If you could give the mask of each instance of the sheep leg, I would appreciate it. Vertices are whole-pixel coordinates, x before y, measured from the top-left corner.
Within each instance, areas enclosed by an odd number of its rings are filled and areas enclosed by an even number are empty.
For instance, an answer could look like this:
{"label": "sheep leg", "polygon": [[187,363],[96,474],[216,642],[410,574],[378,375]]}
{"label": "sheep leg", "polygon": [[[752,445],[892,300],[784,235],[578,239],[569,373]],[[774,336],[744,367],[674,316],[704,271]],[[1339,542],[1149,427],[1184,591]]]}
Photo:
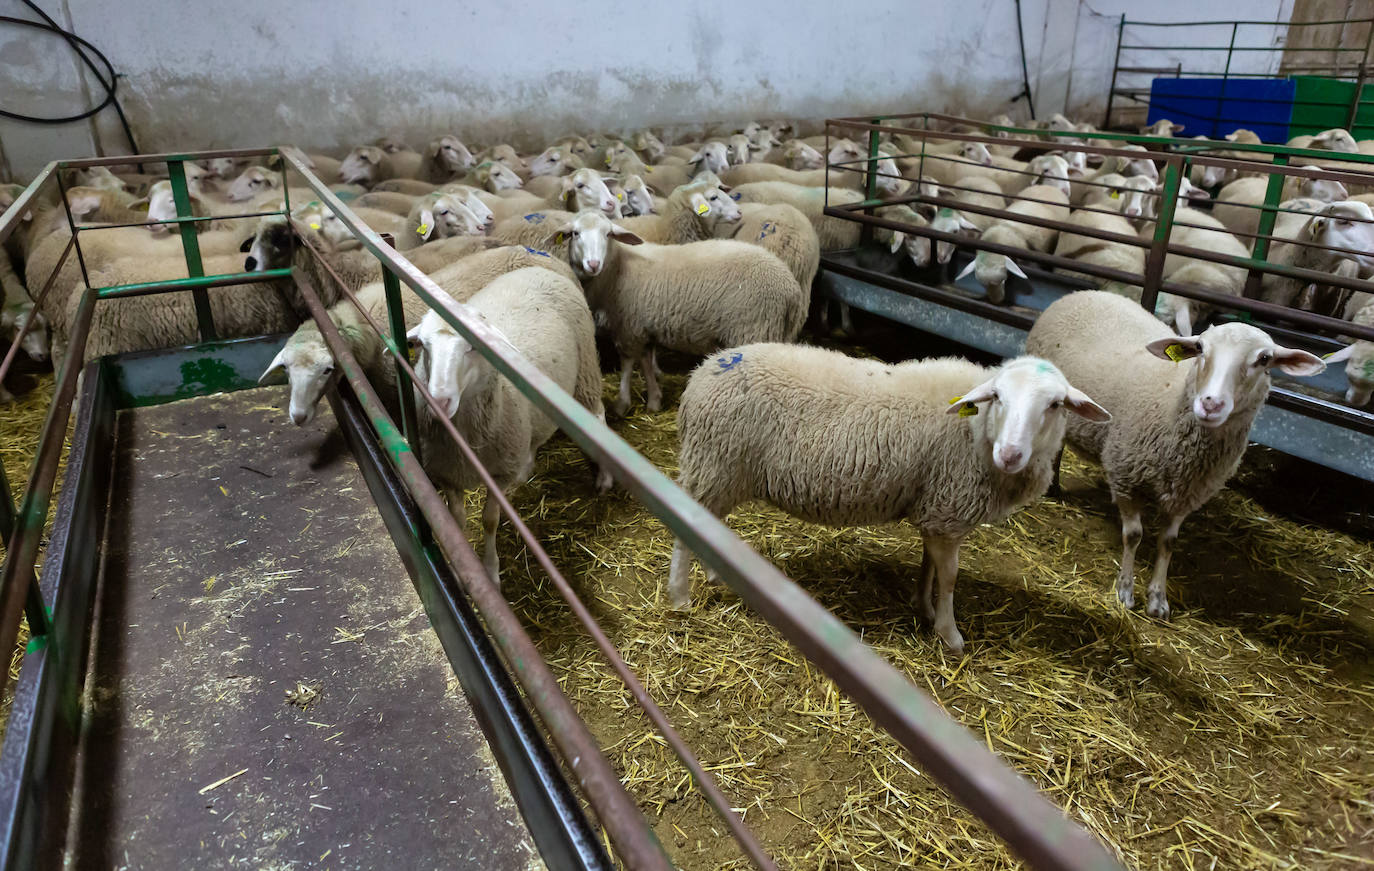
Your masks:
{"label": "sheep leg", "polygon": [[669,607],[678,611],[690,610],[690,579],[692,555],[680,539],[675,539],[671,559],[668,586]]}
{"label": "sheep leg", "polygon": [[958,555],[960,540],[956,538],[932,536],[923,536],[925,549],[929,552],[933,561],[935,578],[937,583],[934,628],[936,632],[955,655],[963,654],[964,641],[955,623],[953,604],[953,592],[958,569]]}
{"label": "sheep leg", "polygon": [[926,622],[933,625],[936,618],[933,595],[933,584],[935,576],[935,564],[928,547],[923,546],[923,557],[921,569],[921,576],[917,592],[917,602],[922,616]]}
{"label": "sheep leg", "polygon": [[614,408],[617,415],[623,417],[628,412],[631,403],[630,384],[635,364],[635,357],[627,353],[622,353],[622,370],[618,395]]}
{"label": "sheep leg", "polygon": [[1166,586],[1168,569],[1173,549],[1181,524],[1186,517],[1186,513],[1170,517],[1167,525],[1159,536],[1157,556],[1154,571],[1148,589],[1148,596],[1146,610],[1147,615],[1159,619],[1167,619],[1170,615],[1170,607],[1167,600]]}
{"label": "sheep leg", "polygon": [[853,327],[851,315],[851,307],[846,303],[842,302],[838,302],[840,314],[840,331],[842,336],[849,336],[853,334]]}
{"label": "sheep leg", "polygon": [[1117,502],[1122,524],[1123,546],[1120,568],[1116,584],[1116,592],[1119,600],[1127,609],[1134,608],[1134,565],[1135,553],[1143,533],[1140,504],[1127,497],[1118,497]]}
{"label": "sheep leg", "polygon": [[1061,446],[1054,460],[1052,480],[1047,492],[1048,497],[1056,499],[1062,499],[1063,493],[1061,482],[1061,468],[1065,449]]}
{"label": "sheep leg", "polygon": [[499,588],[501,582],[499,572],[499,561],[497,553],[497,529],[500,518],[500,509],[497,501],[489,492],[485,495],[482,517],[482,522],[484,537],[484,565],[492,581]]}
{"label": "sheep leg", "polygon": [[[614,486],[614,480],[608,467],[599,463],[595,463],[597,469],[596,482],[595,486],[598,493],[606,493]],[[603,407],[598,414],[598,418],[604,426],[606,423],[606,415]]]}
{"label": "sheep leg", "polygon": [[644,373],[646,388],[646,402],[649,412],[660,412],[662,407],[662,391],[657,379],[657,367],[654,349],[650,346],[641,357],[641,367]]}

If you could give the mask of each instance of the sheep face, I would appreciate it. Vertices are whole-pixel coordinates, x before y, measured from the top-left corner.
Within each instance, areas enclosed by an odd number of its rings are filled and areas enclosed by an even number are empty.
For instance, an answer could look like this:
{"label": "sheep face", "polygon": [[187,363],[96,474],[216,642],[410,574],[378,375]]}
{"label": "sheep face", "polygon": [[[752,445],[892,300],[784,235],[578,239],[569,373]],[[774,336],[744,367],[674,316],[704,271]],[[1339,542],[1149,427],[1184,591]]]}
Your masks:
{"label": "sheep face", "polygon": [[1148,179],[1138,176],[1127,179],[1119,177],[1121,181],[1109,189],[1109,202],[1115,203],[1122,215],[1129,218],[1154,217],[1157,196],[1155,196],[1156,186],[1150,183]]}
{"label": "sheep face", "polygon": [[1035,183],[1059,189],[1067,196],[1071,196],[1071,188],[1069,178],[1069,166],[1065,158],[1057,154],[1045,154],[1036,157],[1028,164],[1028,170],[1035,175]]}
{"label": "sheep face", "polygon": [[901,250],[908,256],[914,265],[919,268],[925,268],[930,264],[932,248],[930,238],[916,234],[909,234],[902,231],[893,231],[890,243],[890,252],[894,254]]}
{"label": "sheep face", "polygon": [[[170,181],[160,181],[155,183],[150,187],[147,198],[148,210],[148,220],[153,221],[159,221],[172,220],[178,217]],[[148,226],[149,231],[155,235],[161,235],[169,233],[172,225],[166,224]]]}
{"label": "sheep face", "polygon": [[714,183],[693,182],[694,187],[700,185],[701,190],[693,190],[688,195],[688,206],[710,226],[720,223],[731,223],[739,221],[741,217],[741,211],[737,203],[727,195],[718,181]]}
{"label": "sheep face", "polygon": [[227,188],[225,195],[228,200],[234,202],[243,202],[268,191],[281,188],[281,177],[278,173],[259,167],[250,167],[242,172]]}
{"label": "sheep face", "polygon": [[[1328,202],[1347,200],[1348,192],[1344,185],[1338,181],[1327,179],[1302,178],[1297,185],[1301,196]],[[1309,165],[1303,168],[1320,169],[1319,167]]]}
{"label": "sheep face", "polygon": [[498,144],[489,149],[488,155],[490,159],[504,164],[517,172],[522,171],[527,168],[525,162],[514,148],[507,144]]}
{"label": "sheep face", "polygon": [[1165,137],[1170,137],[1175,136],[1186,129],[1185,125],[1177,124],[1166,119],[1161,119],[1152,125],[1140,127],[1140,134],[1147,135]]}
{"label": "sheep face", "polygon": [[[125,184],[106,167],[90,167],[80,172],[78,184],[87,187],[118,192],[127,190]],[[188,167],[195,164],[184,164]]]}
{"label": "sheep face", "polygon": [[563,178],[563,194],[565,202],[571,200],[569,206],[571,211],[580,211],[584,209],[598,209],[609,217],[615,217],[619,215],[620,203],[611,193],[602,177],[592,169],[583,168]]}
{"label": "sheep face", "polygon": [[794,170],[811,170],[823,168],[825,164],[824,157],[817,149],[800,140],[793,139],[787,142],[783,147],[783,159],[786,166]]}
{"label": "sheep face", "polygon": [[827,155],[828,163],[840,163],[846,161],[857,160],[866,156],[868,152],[860,149],[854,141],[849,139],[839,139],[831,148]]}
{"label": "sheep face", "polygon": [[586,138],[579,136],[570,136],[560,140],[554,145],[562,148],[584,162],[594,149]]}
{"label": "sheep face", "polygon": [[464,171],[473,165],[475,161],[469,149],[455,135],[446,135],[431,142],[428,151],[429,155],[436,165],[445,171],[452,173],[458,173]]}
{"label": "sheep face", "polygon": [[980,250],[972,261],[956,276],[956,280],[973,273],[977,281],[984,287],[990,302],[1001,304],[1005,299],[1005,284],[1009,273],[1023,278],[1027,277],[1018,265],[1008,256],[988,251]]}
{"label": "sheep face", "polygon": [[530,164],[530,173],[531,177],[546,176],[555,176],[564,174],[569,170],[568,152],[560,146],[554,146],[546,149],[533,159]]}
{"label": "sheep face", "polygon": [[1054,456],[1062,444],[1066,427],[1066,412],[1073,412],[1089,420],[1101,422],[1110,421],[1111,415],[1085,394],[1073,387],[1054,365],[1040,358],[1020,357],[1005,364],[987,381],[952,401],[948,413],[967,414],[969,408],[974,408],[981,434],[991,441],[990,458],[997,469],[1006,474],[1016,474],[1022,471],[1037,457]]}
{"label": "sheep face", "polygon": [[[254,235],[245,240],[239,250],[246,255],[244,270],[250,272],[281,268],[289,265],[292,252],[291,230],[284,217],[270,216],[261,220]],[[309,221],[312,229],[320,229],[318,214],[302,217]]]}
{"label": "sheep face", "polygon": [[648,215],[656,212],[652,195],[641,177],[637,175],[631,175],[624,180],[623,184],[627,207],[630,215]]}
{"label": "sheep face", "polygon": [[1324,131],[1313,138],[1309,144],[1309,148],[1349,153],[1358,153],[1358,145],[1349,131],[1339,128]]}
{"label": "sheep face", "polygon": [[1222,427],[1236,407],[1252,409],[1265,398],[1270,386],[1270,369],[1275,368],[1294,376],[1318,375],[1327,365],[1319,358],[1308,352],[1279,346],[1262,330],[1247,324],[1228,323],[1214,326],[1195,337],[1169,337],[1151,342],[1146,349],[1162,359],[1177,361],[1194,358],[1188,384],[1193,414],[1204,428]]}
{"label": "sheep face", "polygon": [[771,129],[761,128],[755,134],[749,137],[749,159],[754,162],[763,161],[769,154],[773,148],[782,144],[780,140]]}
{"label": "sheep face", "polygon": [[1329,252],[1329,256],[1353,259],[1363,267],[1374,268],[1374,223],[1374,213],[1367,204],[1357,201],[1343,201],[1330,204],[1319,214],[1309,220],[1303,231],[1315,245],[1343,249],[1339,252]]}
{"label": "sheep face", "polygon": [[1048,130],[1065,132],[1076,131],[1076,124],[1061,113],[1055,113],[1050,119],[1047,126]]}
{"label": "sheep face", "polygon": [[[1374,342],[1364,341],[1355,343],[1348,348],[1349,354],[1345,357],[1348,386],[1346,397],[1347,404],[1356,407],[1362,407],[1368,405],[1374,395]],[[1333,361],[1342,351],[1328,359]]]}
{"label": "sheep face", "polygon": [[466,185],[453,185],[444,187],[443,192],[457,195],[460,201],[482,226],[490,229],[495,223],[494,214],[490,208],[481,198],[477,189]]}
{"label": "sheep face", "polygon": [[326,391],[336,383],[338,375],[334,359],[316,330],[303,330],[290,338],[260,377],[259,384],[264,383],[278,368],[286,371],[290,386],[288,410],[294,424],[301,427],[313,420],[319,402]]}
{"label": "sheep face", "polygon": [[1210,165],[1202,168],[1199,182],[1202,187],[1210,189],[1228,184],[1238,178],[1236,169]]}
{"label": "sheep face", "polygon": [[230,157],[219,157],[202,160],[197,162],[206,172],[207,177],[227,180],[236,177],[244,161]]}
{"label": "sheep face", "polygon": [[666,153],[667,149],[663,142],[656,137],[651,131],[641,130],[634,134],[631,141],[631,145],[642,157],[646,162],[654,163],[660,160]]}
{"label": "sheep face", "polygon": [[[930,223],[932,229],[942,232],[956,234],[963,232],[977,234],[978,228],[959,212],[948,208],[940,208]],[[938,241],[935,245],[936,261],[942,265],[947,264],[951,259],[955,249],[955,244],[947,241]]]}
{"label": "sheep face", "polygon": [[522,187],[523,183],[519,176],[512,170],[501,162],[487,161],[476,168],[476,177],[488,191],[495,193],[504,190],[514,190]]}
{"label": "sheep face", "polygon": [[746,164],[750,161],[752,142],[749,136],[742,134],[734,134],[727,140],[727,160],[731,166],[736,166]]}
{"label": "sheep face", "polygon": [[[1158,170],[1152,159],[1146,156],[1135,158],[1117,157],[1119,172],[1126,176],[1140,176],[1157,182],[1159,178]],[[1127,150],[1133,150],[1144,151],[1143,147],[1128,145],[1122,147]]]}
{"label": "sheep face", "polygon": [[606,168],[615,171],[622,171],[639,161],[638,155],[631,147],[621,140],[613,140],[607,143],[604,152],[604,161]]}
{"label": "sheep face", "polygon": [[45,362],[49,356],[49,336],[47,319],[41,312],[37,312],[30,301],[9,306],[0,315],[0,327],[6,340],[10,341],[23,330],[28,322],[33,321],[21,343],[21,349],[35,362]]}
{"label": "sheep face", "polygon": [[688,162],[695,165],[700,170],[707,170],[718,174],[725,171],[730,165],[728,157],[728,151],[726,143],[718,141],[712,141],[703,144]]}
{"label": "sheep face", "polygon": [[642,243],[642,239],[632,232],[614,223],[599,212],[589,210],[578,213],[573,220],[560,229],[554,241],[556,245],[559,236],[567,238],[569,262],[579,276],[595,277],[601,273],[608,259],[610,243],[612,239],[625,244],[637,245]]}
{"label": "sheep face", "polygon": [[475,349],[435,312],[429,311],[406,335],[412,347],[419,347],[417,374],[426,379],[426,387],[444,416],[451,419],[459,412],[462,396],[490,374],[490,367]]}
{"label": "sheep face", "polygon": [[962,159],[972,163],[988,166],[993,163],[991,155],[985,143],[967,142],[962,144],[959,150],[959,154]]}
{"label": "sheep face", "polygon": [[445,238],[468,235],[484,235],[485,225],[464,203],[459,196],[451,194],[439,194],[433,198],[428,208],[421,210],[416,232],[426,241],[436,238]]}
{"label": "sheep face", "polygon": [[378,170],[386,156],[386,152],[379,146],[360,146],[350,151],[341,164],[339,171],[340,181],[349,184],[360,184],[366,187],[379,180]]}
{"label": "sheep face", "polygon": [[399,152],[412,150],[401,138],[394,136],[382,136],[373,143],[387,154],[394,154]]}

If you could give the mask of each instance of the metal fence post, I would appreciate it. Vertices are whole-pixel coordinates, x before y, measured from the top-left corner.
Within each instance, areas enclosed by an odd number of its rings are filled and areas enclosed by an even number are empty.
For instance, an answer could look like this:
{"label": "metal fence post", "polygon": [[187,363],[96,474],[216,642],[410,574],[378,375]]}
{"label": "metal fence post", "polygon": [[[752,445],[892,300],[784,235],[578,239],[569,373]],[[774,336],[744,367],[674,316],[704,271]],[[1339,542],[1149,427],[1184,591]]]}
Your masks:
{"label": "metal fence post", "polygon": [[[415,398],[409,375],[397,360],[393,359],[392,363],[395,373],[401,416],[402,432],[416,458],[423,462],[422,449]],[[382,263],[382,278],[387,309],[389,328],[398,353],[409,357],[406,337],[407,331],[399,281],[396,275],[386,264]],[[394,240],[390,234],[380,234],[383,240],[394,248]]]}
{"label": "metal fence post", "polygon": [[1113,66],[1112,76],[1102,128],[1106,130],[1110,129],[1111,116],[1117,85],[1124,30],[1126,23],[1126,17],[1124,13],[1120,17],[1118,28],[1118,37]]}
{"label": "metal fence post", "polygon": [[[868,143],[869,159],[867,165],[867,171],[865,191],[866,200],[870,202],[876,199],[877,186],[877,161],[879,142],[879,131],[875,129],[869,132]],[[873,229],[866,225],[861,230],[861,245],[866,245],[872,241]],[[882,118],[875,118],[870,121],[876,125],[881,124]]]}
{"label": "metal fence post", "polygon": [[1364,86],[1366,79],[1366,66],[1368,62],[1371,44],[1374,44],[1374,21],[1367,23],[1368,31],[1365,46],[1358,63],[1356,81],[1346,127],[1354,136]]}
{"label": "metal fence post", "polygon": [[1166,249],[1172,229],[1182,175],[1180,164],[1183,159],[1179,154],[1169,156],[1165,169],[1165,181],[1158,205],[1158,215],[1152,244],[1147,258],[1141,304],[1147,311],[1154,312],[1167,254]]}
{"label": "metal fence post", "polygon": [[[179,159],[170,159],[167,163],[172,191],[178,218],[186,219],[193,217],[183,162]],[[195,223],[184,220],[178,224],[189,278],[204,277],[203,266],[197,238],[197,228]],[[192,291],[201,342],[217,339],[207,289],[199,288]]]}
{"label": "metal fence post", "polygon": [[[1270,240],[1277,218],[1276,208],[1281,200],[1287,176],[1280,173],[1271,173],[1269,179],[1252,251],[1253,258],[1260,261],[1267,261]],[[1252,267],[1247,273],[1244,295],[1250,298],[1258,298],[1259,287],[1264,277]],[[1274,155],[1273,163],[1276,167],[1289,165],[1289,156],[1285,154]]]}

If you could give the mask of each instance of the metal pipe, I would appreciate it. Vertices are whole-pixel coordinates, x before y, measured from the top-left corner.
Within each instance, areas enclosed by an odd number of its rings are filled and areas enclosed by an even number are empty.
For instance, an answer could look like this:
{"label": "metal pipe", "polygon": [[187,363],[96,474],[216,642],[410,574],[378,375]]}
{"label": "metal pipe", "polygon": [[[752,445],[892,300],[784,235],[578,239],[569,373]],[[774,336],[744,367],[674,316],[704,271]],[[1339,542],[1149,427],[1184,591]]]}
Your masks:
{"label": "metal pipe", "polygon": [[278,215],[282,214],[281,210],[242,214],[180,217],[169,219],[139,222],[81,225],[76,226],[79,231],[88,232],[109,229],[121,228],[192,224],[225,220],[233,220]]}
{"label": "metal pipe", "polygon": [[[193,216],[183,161],[168,161],[170,183],[178,218],[185,218]],[[188,277],[197,278],[205,276],[195,226],[183,222],[179,228]],[[213,341],[217,338],[207,290],[203,287],[196,287],[192,292],[200,339],[203,342]]]}
{"label": "metal pipe", "polygon": [[[15,527],[7,542],[6,558],[0,570],[0,650],[14,651],[21,608],[28,615],[31,635],[47,634],[51,623],[43,604],[33,564],[43,535],[59,462],[65,445],[65,433],[76,390],[77,377],[83,367],[86,343],[94,312],[96,295],[88,290],[83,296],[73,320],[67,354],[58,377],[56,390],[47,414],[20,507]],[[0,669],[0,694],[4,689],[9,678],[9,669]]]}
{"label": "metal pipe", "polygon": [[[1258,224],[1252,252],[1253,259],[1267,263],[1270,240],[1277,217],[1276,209],[1281,199],[1286,178],[1280,173],[1271,173],[1268,180],[1264,201]],[[1252,268],[1247,273],[1244,295],[1251,298],[1258,297],[1263,274]],[[1275,157],[1275,165],[1286,165],[1288,161],[1287,156],[1279,155]]]}
{"label": "metal pipe", "polygon": [[[74,246],[74,237],[69,237],[68,242],[37,297],[33,299],[34,311],[40,311],[43,302],[48,294]],[[23,338],[35,323],[34,318],[29,318],[24,325],[13,338],[4,358],[0,365],[0,384],[4,381],[20,348]]]}
{"label": "metal pipe", "polygon": [[[401,349],[406,347],[407,329],[398,278],[382,263],[382,280],[392,341],[388,346],[395,356],[394,371],[402,420],[402,432],[419,459],[423,462],[422,446],[409,365],[402,365],[400,358]],[[354,294],[312,246],[310,251],[339,283],[339,288],[352,302],[362,316],[373,324],[371,316],[361,305]],[[384,232],[381,238],[394,248],[394,237]],[[378,325],[377,331],[380,338],[385,335]]]}
{"label": "metal pipe", "polygon": [[95,289],[100,299],[111,299],[153,294],[172,291],[201,289],[272,280],[290,278],[292,273],[290,268],[279,268],[255,272],[233,273],[188,278],[158,280],[146,282],[107,286]]}
{"label": "metal pipe", "polygon": [[54,175],[56,168],[56,162],[49,162],[0,216],[0,244],[5,243],[20,224],[24,222],[23,215],[31,210],[41,188]]}
{"label": "metal pipe", "polygon": [[1113,69],[1107,104],[1102,127],[1108,129],[1111,125],[1111,117],[1114,96],[1116,92],[1124,32],[1126,21],[1124,12],[1119,19],[1117,44],[1113,64]]}
{"label": "metal pipe", "polygon": [[960,802],[981,818],[1033,867],[1048,869],[1121,868],[1109,853],[1022,778],[985,749],[971,734],[835,617],[731,532],[720,520],[688,497],[656,468],[523,358],[508,354],[505,343],[488,326],[450,307],[440,289],[414,266],[390,252],[378,237],[290,154],[283,154],[321,199],[368,249],[396,271],[400,279],[428,304],[592,458],[613,471],[617,480],[675,533],[751,607],[818,665]]}
{"label": "metal pipe", "polygon": [[79,233],[71,213],[70,204],[67,198],[67,191],[61,172],[56,174],[61,203],[66,217],[73,244],[75,248],[84,286],[90,287],[89,275],[79,240]]}
{"label": "metal pipe", "polygon": [[276,155],[279,150],[275,147],[260,148],[224,149],[178,153],[164,153],[130,156],[110,156],[56,161],[58,169],[75,169],[99,166],[125,165],[138,161],[149,163],[173,163],[222,157],[238,158]]}
{"label": "metal pipe", "polygon": [[295,277],[302,296],[339,366],[375,427],[386,449],[462,583],[540,715],[574,776],[628,868],[669,871],[671,864],[648,823],[626,792],[589,730],[558,685],[556,679],[481,562],[421,466],[383,408],[374,390],[323,306],[308,276],[298,270]]}
{"label": "metal pipe", "polygon": [[1358,68],[1356,81],[1347,119],[1346,128],[1351,131],[1355,129],[1367,73],[1367,66],[1371,45],[1374,45],[1374,21],[1367,24],[1368,30],[1366,41]]}
{"label": "metal pipe", "polygon": [[[495,500],[546,575],[552,582],[605,659],[675,754],[689,771],[707,799],[755,866],[763,871],[776,871],[776,865],[733,809],[728,799],[624,660],[533,533],[450,418],[446,417],[397,344],[389,349],[398,372],[398,382],[413,384],[437,422],[459,449],[467,463],[476,471],[487,491],[486,498]],[[341,284],[341,290],[378,335],[383,337],[382,327],[361,304],[351,290]]]}

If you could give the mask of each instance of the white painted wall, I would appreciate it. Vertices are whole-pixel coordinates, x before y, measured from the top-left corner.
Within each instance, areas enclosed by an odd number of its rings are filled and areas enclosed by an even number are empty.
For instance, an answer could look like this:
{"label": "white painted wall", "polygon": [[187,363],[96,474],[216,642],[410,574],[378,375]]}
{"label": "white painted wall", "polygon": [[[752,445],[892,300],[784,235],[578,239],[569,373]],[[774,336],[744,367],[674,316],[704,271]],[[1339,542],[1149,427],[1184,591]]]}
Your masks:
{"label": "white painted wall", "polygon": [[[874,0],[853,8],[827,0],[753,4],[716,0],[632,5],[604,0],[399,4],[337,0],[238,0],[197,18],[184,11],[198,4],[145,0],[40,0],[50,13],[102,48],[123,74],[124,103],[144,151],[256,145],[292,141],[310,148],[339,149],[392,131],[420,143],[435,131],[453,129],[472,141],[511,139],[524,146],[576,129],[607,129],[781,116],[815,118],[838,115],[946,109],[984,117],[1000,111],[1026,112],[1007,103],[1022,88],[1014,0]],[[1040,115],[1071,108],[1096,121],[1105,98],[1115,43],[1114,21],[1129,0],[1023,0],[1027,61]],[[62,41],[0,25],[0,106],[54,113],[82,104],[77,68]],[[123,136],[108,109],[96,123],[42,129],[0,120],[0,147],[16,177],[26,177],[52,157],[123,152]],[[1159,20],[1241,17],[1286,20],[1290,0],[1151,0],[1148,15]],[[4,14],[31,17],[18,0],[0,0]]]}

